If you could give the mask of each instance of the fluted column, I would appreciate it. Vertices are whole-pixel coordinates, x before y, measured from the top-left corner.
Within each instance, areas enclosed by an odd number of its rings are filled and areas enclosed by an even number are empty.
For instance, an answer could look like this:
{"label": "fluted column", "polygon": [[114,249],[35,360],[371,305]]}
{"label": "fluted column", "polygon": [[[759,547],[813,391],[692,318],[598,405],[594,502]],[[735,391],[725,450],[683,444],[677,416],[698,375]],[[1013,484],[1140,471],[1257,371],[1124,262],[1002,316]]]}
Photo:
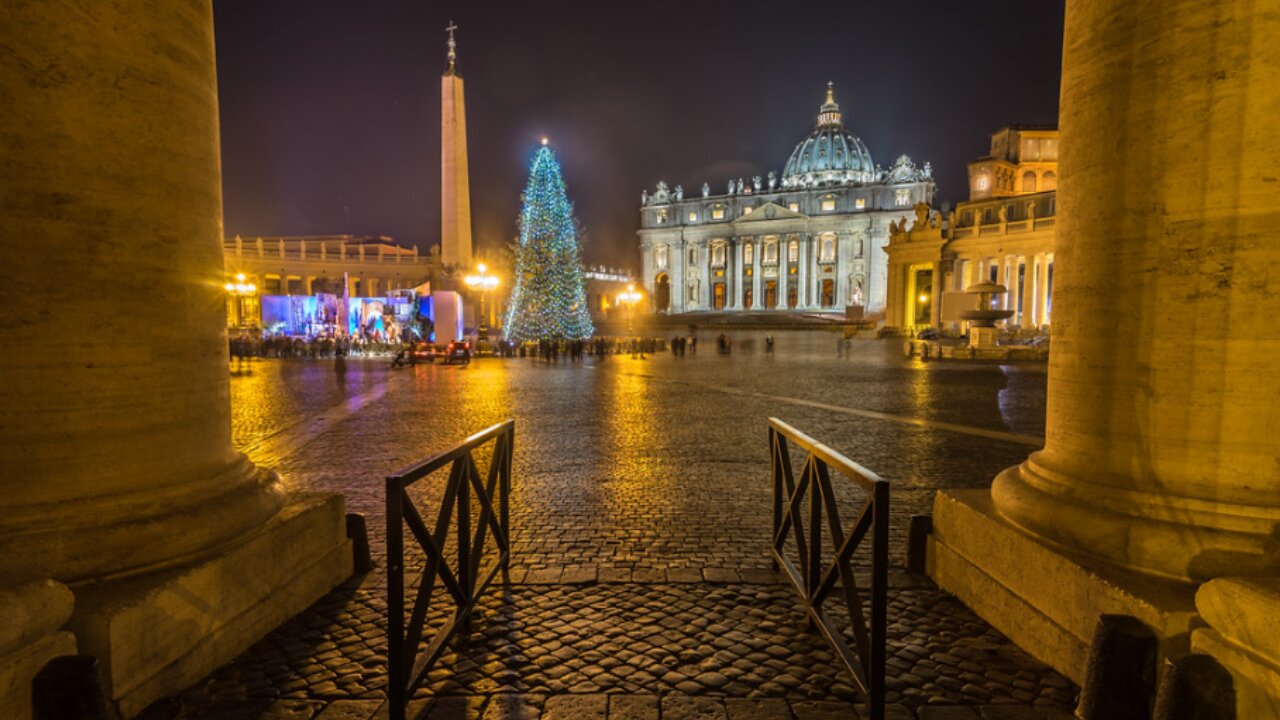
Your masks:
{"label": "fluted column", "polygon": [[1280,116],[1280,10],[1274,1],[1256,3],[1173,0],[1157,4],[1110,0],[1071,0],[1066,17],[1061,110],[1061,142],[1054,337],[1049,363],[1046,448],[996,478],[992,496],[1004,517],[1052,544],[1143,573],[1184,580],[1280,572],[1280,486],[1275,429],[1280,423],[1280,246],[1274,235],[1280,224],[1280,152],[1275,119]]}
{"label": "fluted column", "polygon": [[[43,576],[69,582],[154,569],[196,558],[260,525],[283,504],[275,474],[261,472],[231,446],[222,239],[221,186],[212,18],[209,2],[166,3],[101,0],[88,9],[20,0],[4,10],[7,59],[0,64],[0,96],[12,99],[0,115],[0,136],[23,140],[0,143],[0,257],[7,274],[0,295],[7,318],[0,333],[0,450],[5,470],[0,475],[0,579],[9,582]],[[90,335],[48,331],[48,308],[75,308],[77,321]]]}

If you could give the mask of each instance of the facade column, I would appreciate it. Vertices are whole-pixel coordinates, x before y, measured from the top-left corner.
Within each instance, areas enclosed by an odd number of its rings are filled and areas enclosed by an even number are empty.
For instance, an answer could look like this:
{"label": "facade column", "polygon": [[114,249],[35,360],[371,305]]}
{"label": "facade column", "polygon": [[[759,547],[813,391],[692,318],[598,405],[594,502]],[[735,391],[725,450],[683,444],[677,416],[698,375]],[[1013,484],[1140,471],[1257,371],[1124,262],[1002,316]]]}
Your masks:
{"label": "facade column", "polygon": [[1044,324],[1045,292],[1047,256],[1043,253],[1035,255],[1034,262],[1035,273],[1034,292],[1033,325],[1038,327]]}
{"label": "facade column", "polygon": [[789,270],[788,253],[789,237],[784,235],[779,237],[778,245],[777,284],[777,301],[775,309],[787,309],[787,296],[789,281]]}
{"label": "facade column", "polygon": [[726,287],[725,308],[729,310],[736,309],[737,304],[734,299],[737,291],[738,283],[735,273],[737,265],[737,238],[733,237],[727,241],[726,246],[725,285]]}
{"label": "facade column", "polygon": [[758,236],[754,236],[753,241],[752,274],[750,280],[752,288],[752,302],[749,308],[753,310],[758,309],[762,306],[763,302],[760,295],[761,291],[762,281],[760,276],[761,272],[761,261],[762,245]]}
{"label": "facade column", "polygon": [[808,305],[809,284],[808,261],[809,255],[808,250],[809,234],[805,233],[800,236],[799,240],[797,285],[798,289],[797,296],[797,309],[805,309]]}
{"label": "facade column", "polygon": [[[96,0],[91,7],[25,2],[5,6],[6,51],[14,57],[0,74],[0,96],[14,100],[0,116],[0,136],[23,140],[5,143],[0,171],[0,226],[7,277],[0,294],[10,319],[0,334],[0,454],[6,465],[0,477],[0,586],[9,589],[30,581],[75,584],[74,612],[67,627],[76,633],[81,653],[97,656],[113,711],[130,718],[156,698],[175,693],[244,650],[268,629],[294,615],[350,575],[352,562],[339,495],[289,500],[276,473],[257,467],[231,445],[217,99],[212,8],[209,0],[174,4]],[[43,332],[41,314],[49,307],[72,307],[95,336],[92,344]],[[0,654],[39,638],[25,636],[19,631],[0,641]],[[7,615],[37,619],[52,611],[38,604]],[[94,303],[80,302],[82,287],[95,287]]]}
{"label": "facade column", "polygon": [[943,266],[941,262],[935,261],[931,275],[930,304],[930,326],[936,330],[941,330],[941,309],[944,284],[943,273]]}

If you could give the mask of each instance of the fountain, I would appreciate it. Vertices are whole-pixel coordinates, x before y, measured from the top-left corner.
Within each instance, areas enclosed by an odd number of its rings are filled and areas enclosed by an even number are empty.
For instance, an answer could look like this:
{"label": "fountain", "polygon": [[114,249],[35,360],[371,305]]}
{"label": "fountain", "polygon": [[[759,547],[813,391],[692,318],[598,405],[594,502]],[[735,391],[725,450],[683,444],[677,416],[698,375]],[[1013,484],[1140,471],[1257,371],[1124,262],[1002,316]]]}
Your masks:
{"label": "fountain", "polygon": [[1010,318],[1015,312],[1010,309],[997,309],[993,307],[995,297],[1009,292],[1004,286],[993,282],[980,282],[967,287],[966,293],[979,295],[976,309],[960,311],[960,318],[969,322],[969,347],[975,349],[990,349],[995,347],[999,331],[995,326],[996,321]]}

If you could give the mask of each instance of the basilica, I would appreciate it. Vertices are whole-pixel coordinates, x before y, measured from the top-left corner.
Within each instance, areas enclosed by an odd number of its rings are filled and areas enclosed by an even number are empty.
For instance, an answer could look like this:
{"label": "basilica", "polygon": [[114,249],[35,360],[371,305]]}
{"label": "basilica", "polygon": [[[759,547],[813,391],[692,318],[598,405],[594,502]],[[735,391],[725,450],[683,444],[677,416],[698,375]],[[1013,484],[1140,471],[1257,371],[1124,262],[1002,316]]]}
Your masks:
{"label": "basilica", "polygon": [[931,203],[935,188],[928,162],[919,168],[904,154],[888,170],[874,164],[866,144],[846,129],[830,83],[814,129],[796,145],[781,174],[771,171],[764,177],[729,179],[723,193],[713,194],[710,185],[704,182],[699,196],[687,196],[682,187],[659,182],[655,190],[642,193],[640,236],[643,280],[655,312],[786,310],[790,311],[882,314],[886,306],[887,258],[883,248],[889,243],[890,225],[918,203]]}

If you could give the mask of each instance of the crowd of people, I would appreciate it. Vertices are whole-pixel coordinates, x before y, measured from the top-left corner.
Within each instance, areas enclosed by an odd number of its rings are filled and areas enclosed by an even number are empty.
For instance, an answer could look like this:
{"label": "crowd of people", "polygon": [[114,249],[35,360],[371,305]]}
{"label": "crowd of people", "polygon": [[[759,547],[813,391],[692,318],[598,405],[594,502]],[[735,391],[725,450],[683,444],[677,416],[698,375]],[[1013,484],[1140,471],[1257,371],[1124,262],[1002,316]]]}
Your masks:
{"label": "crowd of people", "polygon": [[242,359],[254,357],[286,358],[297,357],[376,357],[393,356],[403,348],[402,344],[389,342],[368,336],[352,336],[337,338],[330,336],[320,336],[309,338],[270,335],[265,337],[246,334],[229,337],[229,351],[232,359]]}

